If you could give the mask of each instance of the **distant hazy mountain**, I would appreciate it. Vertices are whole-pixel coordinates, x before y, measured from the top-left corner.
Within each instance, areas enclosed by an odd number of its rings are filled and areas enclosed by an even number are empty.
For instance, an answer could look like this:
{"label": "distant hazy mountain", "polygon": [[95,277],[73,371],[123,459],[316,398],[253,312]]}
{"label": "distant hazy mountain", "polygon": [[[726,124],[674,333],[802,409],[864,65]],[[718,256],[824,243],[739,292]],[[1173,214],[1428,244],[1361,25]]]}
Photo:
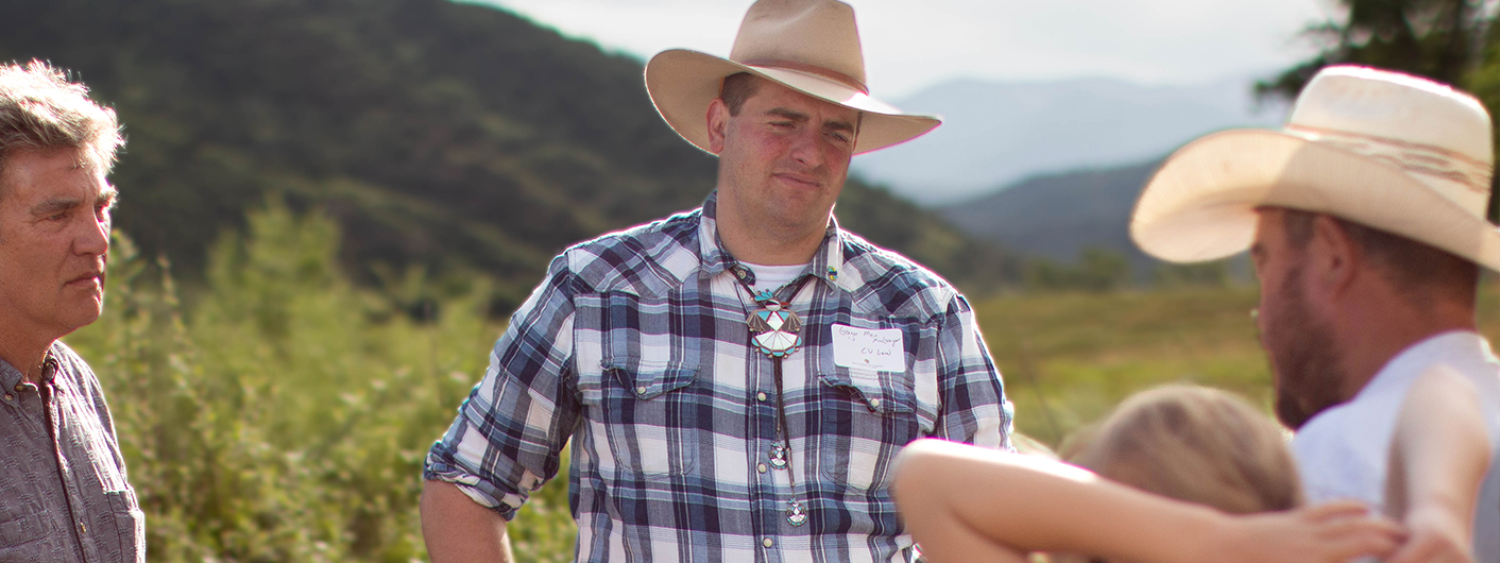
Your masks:
{"label": "distant hazy mountain", "polygon": [[925,205],[947,204],[971,198],[1034,175],[1072,170],[1126,165],[1161,156],[1200,134],[1229,127],[1278,125],[1285,111],[1279,107],[1256,112],[1248,77],[1189,87],[1145,87],[1111,79],[1087,79],[1030,83],[1000,83],[965,80],[945,83],[895,103],[903,110],[941,114],[946,123],[929,135],[910,143],[856,158],[853,167],[863,175]]}
{"label": "distant hazy mountain", "polygon": [[981,198],[941,207],[939,211],[961,229],[976,237],[1002,243],[1006,247],[1025,254],[1066,262],[1073,262],[1082,250],[1091,247],[1107,249],[1125,255],[1139,274],[1154,266],[1154,261],[1139,251],[1129,239],[1128,230],[1129,218],[1139,192],[1158,164],[1159,158],[1148,162],[1113,168],[1078,171],[1030,178]]}

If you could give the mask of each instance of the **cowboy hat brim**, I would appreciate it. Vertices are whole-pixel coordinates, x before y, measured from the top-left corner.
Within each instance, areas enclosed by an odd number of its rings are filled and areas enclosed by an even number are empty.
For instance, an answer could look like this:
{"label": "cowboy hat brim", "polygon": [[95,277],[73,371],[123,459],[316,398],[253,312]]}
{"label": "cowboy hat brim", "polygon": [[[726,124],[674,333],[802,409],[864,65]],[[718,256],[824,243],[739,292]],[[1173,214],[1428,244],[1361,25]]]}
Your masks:
{"label": "cowboy hat brim", "polygon": [[1129,231],[1136,244],[1149,254],[1171,262],[1195,262],[1222,258],[1250,248],[1256,228],[1256,207],[1282,207],[1328,214],[1434,246],[1493,270],[1500,270],[1500,229],[1395,166],[1283,131],[1243,129],[1212,134],[1186,144],[1163,162],[1144,189],[1133,213]]}
{"label": "cowboy hat brim", "polygon": [[907,114],[852,87],[814,74],[786,69],[750,66],[697,51],[674,49],[660,52],[648,62],[645,69],[647,91],[658,111],[673,129],[686,140],[704,151],[710,152],[706,120],[707,108],[719,95],[723,78],[743,71],[772,81],[812,97],[861,111],[863,115],[853,154],[859,154],[898,144],[927,133],[942,122],[937,116]]}

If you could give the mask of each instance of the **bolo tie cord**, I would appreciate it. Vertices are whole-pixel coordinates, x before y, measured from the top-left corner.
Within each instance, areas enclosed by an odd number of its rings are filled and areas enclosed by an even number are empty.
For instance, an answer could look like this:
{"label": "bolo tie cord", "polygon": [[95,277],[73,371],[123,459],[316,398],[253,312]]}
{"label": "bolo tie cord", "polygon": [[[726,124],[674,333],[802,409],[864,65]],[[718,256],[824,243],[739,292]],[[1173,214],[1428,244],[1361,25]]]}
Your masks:
{"label": "bolo tie cord", "polygon": [[796,494],[795,472],[791,460],[790,428],[786,418],[784,392],[783,359],[794,352],[801,341],[800,336],[801,322],[790,308],[791,302],[813,276],[807,275],[802,278],[790,292],[788,300],[784,302],[774,298],[770,290],[758,296],[741,275],[737,278],[761,308],[751,314],[747,322],[751,327],[751,344],[755,345],[754,319],[764,310],[772,314],[785,312],[785,323],[796,323],[798,332],[794,341],[787,350],[774,350],[756,346],[773,359],[773,370],[777,401],[777,419],[776,423],[777,445],[782,450],[778,456],[777,448],[773,447],[771,458],[772,466],[778,470],[785,468],[792,494],[787,513],[787,521],[794,526],[800,526],[806,523],[806,514]]}

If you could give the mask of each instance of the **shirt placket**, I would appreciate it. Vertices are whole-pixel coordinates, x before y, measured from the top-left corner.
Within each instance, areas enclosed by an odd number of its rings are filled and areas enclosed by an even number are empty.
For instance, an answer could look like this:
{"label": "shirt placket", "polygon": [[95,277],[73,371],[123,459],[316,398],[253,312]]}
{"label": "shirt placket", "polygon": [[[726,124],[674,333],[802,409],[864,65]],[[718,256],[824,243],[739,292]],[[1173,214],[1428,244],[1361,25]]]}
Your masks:
{"label": "shirt placket", "polygon": [[40,393],[45,409],[51,443],[57,462],[58,474],[66,499],[71,532],[76,540],[72,543],[80,550],[77,554],[84,563],[95,563],[99,558],[90,534],[95,533],[87,525],[87,511],[79,508],[86,506],[80,494],[75,471],[69,462],[65,449],[72,434],[64,431],[70,421],[64,419],[62,413],[67,411],[59,403],[64,399],[64,394],[59,387],[55,385],[55,377],[50,379],[40,387]]}
{"label": "shirt placket", "polygon": [[[771,360],[749,344],[748,324],[745,334],[738,343],[719,341],[712,344],[717,348],[740,347],[746,376],[748,397],[746,398],[749,435],[745,439],[749,464],[749,496],[752,508],[753,532],[758,562],[781,563],[783,559],[780,552],[780,532],[784,512],[780,508],[784,502],[781,498],[781,489],[777,484],[776,469],[771,466],[770,452],[776,441],[776,422],[775,391]],[[714,291],[724,303],[737,303],[744,309],[743,291],[734,277],[742,274],[731,267],[722,271],[715,279]]]}
{"label": "shirt placket", "polygon": [[753,465],[753,481],[756,486],[752,497],[755,503],[760,560],[770,563],[781,563],[780,533],[785,515],[783,509],[782,488],[778,483],[777,469],[772,466],[771,451],[777,440],[775,425],[776,421],[775,392],[770,359],[746,345],[746,372],[752,375],[751,397],[754,437],[746,442],[750,450],[747,454]]}

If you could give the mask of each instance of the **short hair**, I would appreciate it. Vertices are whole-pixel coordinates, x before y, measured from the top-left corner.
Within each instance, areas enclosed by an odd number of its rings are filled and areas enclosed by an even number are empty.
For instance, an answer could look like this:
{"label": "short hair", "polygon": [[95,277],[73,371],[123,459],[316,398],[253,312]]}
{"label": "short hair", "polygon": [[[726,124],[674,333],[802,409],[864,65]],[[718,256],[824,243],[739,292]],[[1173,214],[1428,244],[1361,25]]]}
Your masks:
{"label": "short hair", "polygon": [[[1417,307],[1429,307],[1438,295],[1450,295],[1471,307],[1475,304],[1479,274],[1479,267],[1473,262],[1431,245],[1330,215],[1350,236],[1389,283],[1401,290],[1401,294]],[[1295,249],[1305,248],[1312,238],[1314,221],[1319,213],[1285,208],[1283,227],[1289,246]]]}
{"label": "short hair", "polygon": [[[0,179],[4,174],[9,157],[17,151],[32,150],[80,149],[86,161],[80,164],[94,167],[107,174],[113,167],[118,150],[124,143],[114,110],[100,105],[88,98],[88,89],[83,84],[69,81],[64,71],[39,60],[32,60],[24,66],[13,64],[0,65]],[[5,187],[0,182],[0,195]]]}
{"label": "short hair", "polygon": [[723,79],[719,97],[726,105],[731,116],[738,116],[746,101],[758,91],[759,84],[755,75],[745,72],[741,72],[727,76]]}
{"label": "short hair", "polygon": [[1240,398],[1223,391],[1188,385],[1170,385],[1138,393],[1123,402],[1070,461],[1117,482],[1166,497],[1206,505],[1234,514],[1287,510],[1303,503],[1303,491],[1281,427]]}
{"label": "short hair", "polygon": [[[760,82],[755,75],[745,72],[740,72],[728,76],[723,79],[721,85],[719,99],[724,102],[731,116],[738,116],[747,100],[754,96],[758,91]],[[862,127],[864,112],[859,110],[855,126],[856,134]]]}

